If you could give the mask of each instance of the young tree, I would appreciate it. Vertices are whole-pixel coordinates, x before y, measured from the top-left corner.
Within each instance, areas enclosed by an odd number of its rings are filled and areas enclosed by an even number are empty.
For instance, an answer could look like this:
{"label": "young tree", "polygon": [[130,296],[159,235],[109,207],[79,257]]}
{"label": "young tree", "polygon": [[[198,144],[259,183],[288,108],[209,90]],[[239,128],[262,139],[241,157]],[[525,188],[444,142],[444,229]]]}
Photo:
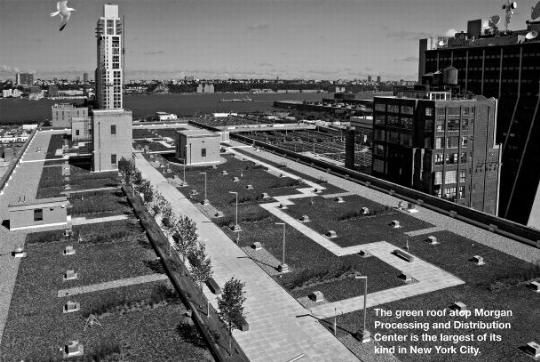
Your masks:
{"label": "young tree", "polygon": [[206,255],[205,245],[200,242],[188,253],[188,259],[192,267],[191,272],[195,280],[199,285],[202,289],[202,284],[208,280],[213,274],[211,262],[210,258]]}
{"label": "young tree", "polygon": [[185,216],[179,219],[176,223],[174,227],[174,231],[173,238],[176,248],[182,256],[183,263],[185,263],[186,256],[190,253],[192,249],[196,247],[198,236],[196,230],[196,225],[189,217]]}
{"label": "young tree", "polygon": [[232,336],[232,329],[235,328],[239,329],[245,318],[243,305],[246,299],[244,289],[245,283],[241,282],[233,277],[225,283],[221,296],[218,301],[219,313],[222,319],[228,324],[230,336],[229,345],[229,354],[231,350]]}
{"label": "young tree", "polygon": [[133,175],[134,171],[134,167],[131,162],[126,159],[126,158],[122,157],[118,164],[118,169],[125,184],[130,184],[132,175]]}
{"label": "young tree", "polygon": [[141,183],[137,188],[137,191],[143,193],[143,198],[145,203],[151,203],[154,197],[154,193],[152,189],[152,187],[149,181],[143,179]]}

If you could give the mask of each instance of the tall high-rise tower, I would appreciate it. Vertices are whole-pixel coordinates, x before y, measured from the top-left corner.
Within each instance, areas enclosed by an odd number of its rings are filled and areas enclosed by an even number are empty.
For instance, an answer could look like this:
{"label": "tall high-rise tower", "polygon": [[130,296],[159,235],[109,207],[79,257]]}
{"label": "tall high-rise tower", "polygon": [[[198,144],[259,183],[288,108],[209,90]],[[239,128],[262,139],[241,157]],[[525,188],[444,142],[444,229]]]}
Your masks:
{"label": "tall high-rise tower", "polygon": [[118,163],[122,158],[131,159],[132,151],[132,112],[123,109],[123,103],[122,86],[123,82],[122,41],[123,26],[118,13],[118,5],[105,4],[104,9],[104,16],[98,20],[96,31],[97,41],[97,48],[96,91],[97,109],[91,110],[92,124],[92,134],[93,169],[97,172],[114,170],[118,168]]}
{"label": "tall high-rise tower", "polygon": [[96,88],[96,98],[98,109],[123,109],[123,104],[122,83],[123,85],[122,38],[123,28],[121,19],[118,15],[118,5],[105,4],[103,16],[98,20],[96,29],[97,45],[97,67],[95,76]]}

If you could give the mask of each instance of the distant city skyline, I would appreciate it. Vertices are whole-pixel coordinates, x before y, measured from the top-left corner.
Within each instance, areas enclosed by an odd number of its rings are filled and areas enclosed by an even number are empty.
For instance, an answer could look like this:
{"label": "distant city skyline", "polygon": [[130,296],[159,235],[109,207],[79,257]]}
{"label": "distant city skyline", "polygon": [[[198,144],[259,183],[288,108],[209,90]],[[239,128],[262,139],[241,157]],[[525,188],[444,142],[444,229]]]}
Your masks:
{"label": "distant city skyline", "polygon": [[[120,15],[126,18],[126,79],[180,79],[187,75],[211,79],[244,78],[365,79],[368,75],[381,76],[383,80],[416,79],[418,63],[418,39],[466,29],[467,20],[500,14],[503,1],[481,0],[470,2],[463,0],[380,0],[369,2],[360,0],[156,0],[121,0],[111,2],[119,5]],[[15,78],[15,71],[36,73],[36,78],[50,79],[54,77],[73,79],[87,71],[93,80],[95,65],[95,23],[105,2],[92,0],[71,0],[68,5],[76,9],[69,24],[63,32],[58,32],[58,18],[49,18],[49,13],[56,8],[56,1],[30,0],[0,0],[0,79]],[[536,0],[523,0],[518,3],[518,13],[512,18],[511,29],[522,29]]]}

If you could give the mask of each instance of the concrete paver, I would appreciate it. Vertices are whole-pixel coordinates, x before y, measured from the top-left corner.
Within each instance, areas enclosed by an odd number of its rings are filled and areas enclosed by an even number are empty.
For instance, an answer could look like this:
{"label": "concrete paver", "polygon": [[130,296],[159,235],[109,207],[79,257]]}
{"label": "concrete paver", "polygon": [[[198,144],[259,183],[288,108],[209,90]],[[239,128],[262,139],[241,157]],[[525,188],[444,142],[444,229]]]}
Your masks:
{"label": "concrete paver", "polygon": [[[287,361],[303,353],[305,361],[357,361],[356,357],[320,324],[312,318],[298,318],[298,316],[307,315],[307,311],[277,283],[262,270],[215,225],[206,217],[140,155],[136,155],[136,165],[143,175],[170,203],[175,212],[188,216],[196,223],[200,239],[206,240],[205,245],[213,264],[214,278],[219,285],[224,285],[232,276],[245,283],[246,298],[245,309],[250,327],[247,332],[234,331],[235,338],[251,361]],[[217,298],[211,294],[210,302],[217,308]]]}
{"label": "concrete paver", "polygon": [[165,280],[168,280],[168,276],[166,274],[162,274],[156,273],[157,274],[152,274],[129,278],[120,279],[112,281],[83,286],[80,286],[66,289],[62,289],[58,291],[58,297],[63,297],[76,295],[111,289],[146,283]]}
{"label": "concrete paver", "polygon": [[72,225],[80,225],[98,223],[103,223],[107,222],[116,221],[126,220],[130,217],[127,215],[121,214],[123,215],[116,215],[105,217],[92,218],[80,217],[76,217],[71,219]]}

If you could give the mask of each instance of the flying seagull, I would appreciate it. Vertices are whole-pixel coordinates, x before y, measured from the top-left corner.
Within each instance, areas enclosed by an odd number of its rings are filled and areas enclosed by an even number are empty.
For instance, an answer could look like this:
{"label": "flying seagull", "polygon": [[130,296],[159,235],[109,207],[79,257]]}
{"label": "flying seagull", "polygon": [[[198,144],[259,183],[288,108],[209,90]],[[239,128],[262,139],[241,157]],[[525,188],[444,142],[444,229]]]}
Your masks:
{"label": "flying seagull", "polygon": [[70,18],[72,10],[73,11],[75,11],[75,9],[67,7],[67,0],[62,0],[64,1],[58,1],[57,4],[57,11],[55,12],[50,13],[50,16],[53,17],[59,15],[62,21],[61,22],[60,26],[59,31],[61,31],[66,27],[67,23],[67,22]]}

